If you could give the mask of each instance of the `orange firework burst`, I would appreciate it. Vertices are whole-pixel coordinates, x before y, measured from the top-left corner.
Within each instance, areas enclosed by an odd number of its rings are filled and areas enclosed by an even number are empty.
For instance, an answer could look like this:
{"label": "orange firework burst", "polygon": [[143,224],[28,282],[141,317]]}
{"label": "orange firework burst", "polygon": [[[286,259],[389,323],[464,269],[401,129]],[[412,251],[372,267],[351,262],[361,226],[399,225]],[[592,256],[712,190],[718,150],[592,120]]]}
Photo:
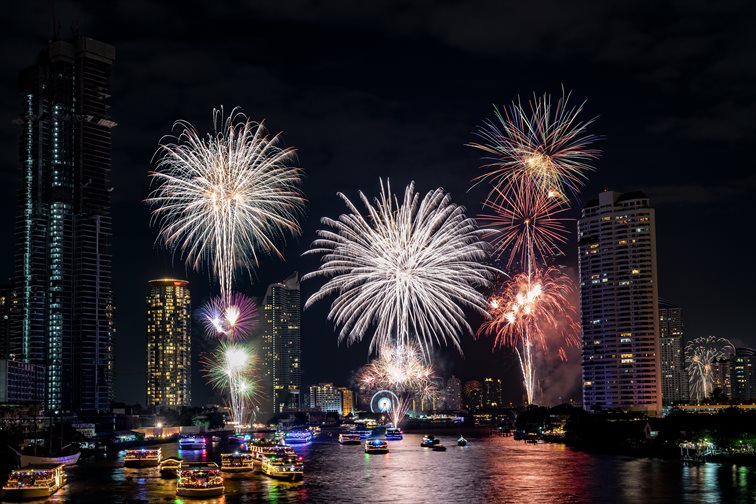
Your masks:
{"label": "orange firework burst", "polygon": [[507,346],[515,348],[522,343],[521,338],[528,338],[527,344],[537,344],[544,349],[548,349],[547,336],[554,333],[559,334],[562,340],[560,344],[560,356],[564,356],[563,346],[576,346],[578,342],[578,328],[573,304],[568,299],[573,290],[572,280],[557,268],[549,267],[542,270],[537,270],[530,274],[520,273],[504,284],[503,289],[490,299],[490,311],[491,319],[480,327],[478,334],[486,334],[495,337],[495,345],[500,347]]}
{"label": "orange firework burst", "polygon": [[491,241],[494,248],[494,255],[500,258],[508,253],[507,267],[511,267],[516,260],[520,261],[520,266],[524,268],[539,257],[544,260],[561,253],[560,245],[566,242],[566,222],[572,220],[561,216],[566,209],[561,199],[533,189],[523,182],[515,182],[508,193],[500,193],[498,189],[494,189],[500,197],[494,200],[487,200],[483,205],[493,211],[493,215],[483,215],[479,217],[481,221],[487,223],[490,229],[486,235]]}
{"label": "orange firework burst", "polygon": [[542,192],[566,199],[566,190],[576,193],[583,184],[588,172],[594,170],[590,163],[598,157],[600,151],[589,147],[598,137],[587,132],[587,127],[595,120],[580,121],[579,117],[585,101],[578,106],[569,106],[570,93],[565,94],[564,89],[554,108],[550,95],[534,96],[526,108],[519,99],[507,107],[495,110],[495,119],[486,121],[476,130],[481,142],[472,142],[468,145],[486,153],[482,167],[487,172],[475,178],[476,182],[490,180],[496,189],[489,192],[489,198],[506,193],[507,187],[517,181],[526,181]]}

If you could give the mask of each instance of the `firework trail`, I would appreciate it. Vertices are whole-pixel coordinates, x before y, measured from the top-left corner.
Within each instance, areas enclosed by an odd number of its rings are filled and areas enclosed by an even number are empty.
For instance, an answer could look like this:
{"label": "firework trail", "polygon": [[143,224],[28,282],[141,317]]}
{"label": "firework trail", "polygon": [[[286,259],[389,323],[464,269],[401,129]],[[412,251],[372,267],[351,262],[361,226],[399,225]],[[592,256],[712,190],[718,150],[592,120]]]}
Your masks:
{"label": "firework trail", "polygon": [[374,400],[380,396],[378,406],[379,410],[390,415],[394,426],[398,427],[400,422],[405,416],[414,399],[422,400],[431,396],[435,390],[433,368],[425,363],[422,353],[416,345],[409,343],[382,348],[380,355],[359,371],[357,378],[360,388],[373,394],[371,401],[371,407]]}
{"label": "firework trail", "polygon": [[488,286],[495,269],[483,264],[487,256],[487,247],[474,221],[465,216],[464,208],[451,202],[450,196],[441,189],[432,190],[421,199],[412,182],[406,187],[402,201],[392,193],[389,182],[381,183],[381,194],[372,202],[360,191],[359,196],[365,208],[365,214],[343,194],[339,194],[349,210],[336,220],[325,218],[321,221],[328,228],[317,232],[319,237],[307,253],[323,255],[319,270],[307,274],[303,278],[325,277],[330,279],[305,303],[305,309],[319,300],[334,295],[328,318],[340,326],[339,341],[346,340],[348,344],[359,341],[372,330],[370,352],[380,353],[384,347],[405,346],[416,341],[422,354],[429,360],[433,343],[452,344],[459,350],[459,333],[472,332],[462,307],[468,307],[486,316],[487,299],[476,289]]}
{"label": "firework trail", "polygon": [[481,142],[472,142],[468,145],[485,152],[483,169],[487,171],[474,179],[475,183],[490,181],[493,187],[488,196],[490,200],[507,193],[510,185],[515,182],[525,182],[543,193],[567,200],[566,190],[576,194],[592,168],[591,163],[599,156],[599,151],[589,146],[600,137],[587,133],[587,129],[596,118],[585,121],[579,120],[584,104],[573,106],[569,105],[570,93],[563,93],[553,107],[551,95],[535,96],[526,107],[519,99],[507,107],[495,110],[495,118],[484,122],[476,132]]}
{"label": "firework trail", "polygon": [[245,346],[237,343],[221,343],[218,349],[203,360],[205,374],[209,384],[215,388],[229,391],[229,402],[232,422],[238,427],[247,425],[250,419],[251,401],[255,397],[256,385],[253,379],[255,364],[254,359]]}
{"label": "firework trail", "polygon": [[712,366],[715,361],[730,358],[735,352],[735,348],[729,340],[712,336],[695,338],[688,342],[685,347],[686,366],[689,377],[689,383],[690,399],[700,402],[710,396],[713,391],[714,377],[712,370]]}
{"label": "firework trail", "polygon": [[243,339],[251,335],[257,315],[257,308],[255,303],[249,298],[239,293],[232,293],[229,301],[221,296],[214,297],[199,310],[199,318],[204,325],[208,336],[216,338],[224,338],[232,341]]}
{"label": "firework trail", "polygon": [[234,271],[241,268],[249,270],[258,263],[260,253],[282,256],[277,243],[284,241],[288,234],[299,235],[300,229],[297,219],[302,212],[305,200],[300,190],[302,170],[289,166],[296,152],[291,148],[281,148],[279,135],[269,136],[263,124],[253,122],[236,108],[225,118],[222,108],[213,112],[214,131],[203,138],[189,122],[177,121],[173,128],[181,131],[171,141],[160,146],[155,155],[157,159],[155,171],[150,173],[151,182],[157,185],[147,200],[152,209],[152,222],[158,226],[165,245],[183,256],[187,264],[198,270],[203,263],[207,263],[219,283],[221,296],[228,299],[232,288]]}

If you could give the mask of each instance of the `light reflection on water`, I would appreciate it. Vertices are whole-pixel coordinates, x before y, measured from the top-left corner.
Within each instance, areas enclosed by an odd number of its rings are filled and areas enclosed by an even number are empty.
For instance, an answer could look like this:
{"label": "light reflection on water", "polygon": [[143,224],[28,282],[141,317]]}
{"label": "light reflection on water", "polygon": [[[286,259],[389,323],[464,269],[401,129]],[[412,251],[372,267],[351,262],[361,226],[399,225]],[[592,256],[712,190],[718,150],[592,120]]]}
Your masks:
{"label": "light reflection on water", "polygon": [[[464,448],[457,447],[453,436],[439,436],[449,449],[445,452],[435,452],[419,447],[421,435],[407,435],[403,441],[390,442],[391,453],[384,455],[365,455],[362,446],[340,446],[331,437],[296,450],[306,458],[304,482],[291,483],[274,480],[258,474],[242,479],[226,479],[226,497],[205,500],[175,498],[175,480],[162,480],[157,469],[126,469],[121,467],[123,454],[116,460],[87,460],[68,470],[70,484],[52,497],[49,502],[103,503],[141,500],[145,502],[226,504],[254,502],[290,503],[311,502],[354,503],[361,502],[413,503],[544,502],[574,503],[593,502],[753,502],[756,498],[756,472],[754,468],[724,464],[685,466],[678,462],[589,454],[572,450],[561,445],[526,445],[508,438],[468,438],[470,444]],[[186,460],[218,461],[220,451],[233,451],[234,447],[222,449],[208,446],[208,451],[178,451],[175,444],[162,445],[163,456],[179,456]]]}

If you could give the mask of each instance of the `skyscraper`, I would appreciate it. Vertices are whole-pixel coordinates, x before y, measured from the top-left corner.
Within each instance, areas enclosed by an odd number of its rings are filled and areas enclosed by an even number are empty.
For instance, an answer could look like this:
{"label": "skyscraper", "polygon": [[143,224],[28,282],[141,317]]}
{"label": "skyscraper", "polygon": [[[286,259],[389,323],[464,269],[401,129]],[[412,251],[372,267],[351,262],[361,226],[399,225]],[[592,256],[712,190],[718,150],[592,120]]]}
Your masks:
{"label": "skyscraper", "polygon": [[732,399],[738,401],[750,401],[756,397],[756,349],[738,347],[734,355],[730,357],[730,364]]}
{"label": "skyscraper", "polygon": [[462,388],[460,379],[452,375],[446,382],[446,409],[453,411],[458,411],[462,409]]}
{"label": "skyscraper", "polygon": [[6,284],[0,284],[0,359],[11,359],[12,355],[11,351],[12,347],[11,338],[11,323],[10,319],[13,304],[14,292],[11,282]]}
{"label": "skyscraper", "polygon": [[148,407],[161,408],[175,408],[191,405],[191,299],[187,281],[172,279],[149,280],[149,291],[146,304],[147,316],[147,364],[146,403]]}
{"label": "skyscraper", "polygon": [[341,415],[346,416],[350,415],[353,411],[354,407],[354,396],[353,392],[349,389],[345,387],[341,387],[338,389],[339,393],[341,402]]}
{"label": "skyscraper", "polygon": [[589,410],[597,407],[642,410],[654,414],[660,414],[662,404],[658,292],[654,209],[650,208],[648,198],[641,192],[624,193],[605,191],[584,206],[578,225],[578,242],[581,300],[583,393],[584,407]]}
{"label": "skyscraper", "polygon": [[279,413],[287,409],[298,409],[301,405],[300,398],[301,376],[300,315],[300,285],[297,272],[295,272],[283,281],[269,285],[263,300],[262,335],[262,350],[265,382],[270,386],[268,396],[270,400],[268,412]]}
{"label": "skyscraper", "polygon": [[319,409],[325,412],[337,412],[342,415],[342,410],[341,395],[338,389],[331,383],[321,383],[319,384],[310,386],[309,393],[310,408],[315,409]]}
{"label": "skyscraper", "polygon": [[689,397],[688,390],[688,376],[684,368],[683,331],[683,321],[681,308],[660,299],[659,304],[660,330],[660,356],[662,383],[662,397],[664,405],[687,401]]}
{"label": "skyscraper", "polygon": [[32,66],[20,73],[19,82],[24,107],[17,121],[21,128],[19,155],[22,167],[19,214],[17,218],[15,280],[19,301],[13,351],[22,361],[46,366],[45,406],[52,411],[96,411],[109,409],[112,396],[111,201],[111,130],[115,125],[110,116],[110,75],[115,52],[112,46],[82,36],[71,41],[53,40]]}
{"label": "skyscraper", "polygon": [[486,408],[496,408],[502,406],[502,381],[498,378],[489,378],[484,378],[482,385],[482,392],[483,406]]}

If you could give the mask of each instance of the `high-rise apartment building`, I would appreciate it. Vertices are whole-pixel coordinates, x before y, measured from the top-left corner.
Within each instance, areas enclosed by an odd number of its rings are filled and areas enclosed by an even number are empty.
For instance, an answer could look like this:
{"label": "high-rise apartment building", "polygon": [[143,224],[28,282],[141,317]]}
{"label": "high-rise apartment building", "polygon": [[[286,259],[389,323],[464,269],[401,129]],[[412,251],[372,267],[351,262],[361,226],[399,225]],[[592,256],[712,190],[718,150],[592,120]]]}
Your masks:
{"label": "high-rise apartment building", "polygon": [[13,305],[14,291],[11,283],[0,284],[0,359],[10,359],[14,357],[11,352],[12,348],[11,337],[11,314]]}
{"label": "high-rise apartment building", "polygon": [[341,387],[338,389],[339,393],[341,402],[341,415],[346,416],[350,415],[354,410],[354,396],[353,392],[349,389],[345,387]]}
{"label": "high-rise apartment building", "polygon": [[739,348],[735,349],[735,354],[730,357],[730,366],[732,399],[736,401],[750,401],[756,398],[756,350],[749,348]]}
{"label": "high-rise apartment building", "polygon": [[269,285],[262,303],[262,350],[265,382],[270,386],[268,394],[269,400],[268,413],[279,413],[287,409],[297,409],[301,407],[300,391],[301,387],[300,296],[300,285],[298,275],[295,271],[291,276],[281,282]]}
{"label": "high-rise apartment building", "polygon": [[458,411],[462,409],[462,387],[461,380],[455,376],[451,376],[446,383],[446,409],[452,411]]}
{"label": "high-rise apartment building", "polygon": [[191,299],[187,281],[174,279],[149,280],[149,290],[146,301],[147,325],[146,329],[147,347],[147,368],[146,403],[148,407],[163,409],[177,408],[191,405]]}
{"label": "high-rise apartment building", "polygon": [[480,382],[476,380],[469,381],[466,381],[463,386],[463,396],[465,409],[472,412],[480,409],[483,405],[483,400],[482,387]]}
{"label": "high-rise apartment building", "polygon": [[642,192],[622,193],[606,191],[584,206],[578,224],[578,243],[580,278],[582,336],[583,405],[588,410],[598,407],[640,410],[653,414],[661,414],[662,398],[660,352],[660,338],[656,249],[655,213],[649,204],[649,200]]}
{"label": "high-rise apartment building", "polygon": [[498,378],[489,378],[484,379],[482,383],[482,394],[483,406],[486,408],[497,408],[502,406],[502,380]]}
{"label": "high-rise apartment building", "polygon": [[684,367],[684,357],[683,338],[684,330],[682,314],[682,309],[663,300],[659,300],[660,333],[660,357],[662,384],[662,399],[664,404],[670,404],[689,401],[688,389],[688,376]]}
{"label": "high-rise apartment building", "polygon": [[310,386],[309,393],[310,408],[326,412],[337,412],[342,415],[342,405],[341,394],[338,388],[334,387],[332,383],[322,383]]}
{"label": "high-rise apartment building", "polygon": [[21,72],[18,83],[24,107],[17,121],[21,129],[19,151],[21,166],[20,204],[16,230],[15,287],[18,293],[18,314],[14,323],[13,353],[24,362],[46,366],[45,405],[49,411],[100,411],[109,409],[112,396],[112,344],[111,241],[111,130],[115,125],[110,116],[110,75],[115,53],[112,46],[81,36],[71,41],[53,40],[32,66]]}

